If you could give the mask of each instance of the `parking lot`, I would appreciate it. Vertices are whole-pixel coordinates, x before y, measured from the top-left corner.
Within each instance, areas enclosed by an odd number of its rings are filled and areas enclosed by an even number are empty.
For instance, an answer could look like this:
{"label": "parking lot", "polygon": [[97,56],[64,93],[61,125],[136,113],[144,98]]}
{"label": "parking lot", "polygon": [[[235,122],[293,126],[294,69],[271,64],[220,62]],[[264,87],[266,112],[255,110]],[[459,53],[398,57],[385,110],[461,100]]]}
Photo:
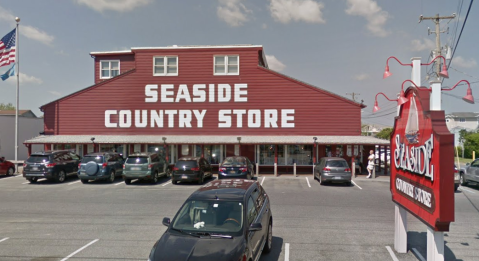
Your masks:
{"label": "parking lot", "polygon": [[[103,182],[81,183],[78,179],[70,178],[64,183],[58,184],[43,180],[31,185],[21,175],[0,178],[0,260],[29,260],[34,261],[65,260],[147,260],[151,247],[167,228],[161,224],[163,216],[173,218],[176,212],[189,195],[201,185],[185,184],[173,185],[169,179],[163,178],[155,185],[139,181],[126,186],[120,178],[112,184]],[[262,260],[426,260],[426,226],[412,216],[408,216],[408,254],[394,253],[394,205],[391,200],[388,176],[375,179],[356,178],[352,186],[337,184],[322,186],[309,175],[275,177],[271,175],[261,175],[256,178],[264,187],[270,197],[273,216],[273,249],[271,253],[262,256]],[[445,234],[445,248],[446,260],[479,260],[479,186],[461,187],[456,194],[456,222],[452,223],[450,231]]]}

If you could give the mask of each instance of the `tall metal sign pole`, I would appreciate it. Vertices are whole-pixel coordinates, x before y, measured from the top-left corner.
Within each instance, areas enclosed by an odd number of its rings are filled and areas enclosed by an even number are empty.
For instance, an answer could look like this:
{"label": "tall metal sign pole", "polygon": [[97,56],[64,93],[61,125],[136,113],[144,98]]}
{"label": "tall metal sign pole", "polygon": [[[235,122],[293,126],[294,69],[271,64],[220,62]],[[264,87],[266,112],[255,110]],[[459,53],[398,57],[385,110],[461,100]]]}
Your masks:
{"label": "tall metal sign pole", "polygon": [[16,98],[16,102],[15,127],[15,162],[17,162],[18,158],[18,128],[19,122],[18,124],[19,104],[19,73],[20,69],[19,62],[19,25],[20,19],[21,18],[17,17],[15,18],[16,24],[16,36],[15,43],[16,47],[15,62],[15,69],[17,76]]}

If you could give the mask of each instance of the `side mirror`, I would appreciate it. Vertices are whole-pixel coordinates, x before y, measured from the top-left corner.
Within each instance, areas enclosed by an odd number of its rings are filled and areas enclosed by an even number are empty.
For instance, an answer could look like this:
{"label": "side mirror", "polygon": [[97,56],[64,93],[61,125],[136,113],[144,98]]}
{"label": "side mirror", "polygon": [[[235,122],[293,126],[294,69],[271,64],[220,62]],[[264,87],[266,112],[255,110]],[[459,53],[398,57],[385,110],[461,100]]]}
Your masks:
{"label": "side mirror", "polygon": [[470,166],[470,163],[466,163],[466,166]]}
{"label": "side mirror", "polygon": [[261,223],[254,223],[250,225],[249,230],[250,231],[260,231],[262,230],[262,226]]}
{"label": "side mirror", "polygon": [[163,225],[168,226],[170,225],[170,218],[166,217],[164,217],[162,223]]}

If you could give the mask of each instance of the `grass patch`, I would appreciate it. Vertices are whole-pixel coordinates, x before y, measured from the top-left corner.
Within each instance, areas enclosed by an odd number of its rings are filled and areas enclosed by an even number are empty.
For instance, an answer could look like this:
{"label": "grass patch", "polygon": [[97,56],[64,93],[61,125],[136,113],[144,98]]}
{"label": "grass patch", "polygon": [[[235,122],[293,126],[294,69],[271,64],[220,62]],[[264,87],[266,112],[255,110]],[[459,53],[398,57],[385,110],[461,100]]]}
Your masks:
{"label": "grass patch", "polygon": [[[470,163],[474,160],[470,159],[464,158],[459,157],[459,160],[460,164],[466,165],[464,164],[469,163]],[[457,158],[455,156],[454,160],[455,164],[457,162]]]}

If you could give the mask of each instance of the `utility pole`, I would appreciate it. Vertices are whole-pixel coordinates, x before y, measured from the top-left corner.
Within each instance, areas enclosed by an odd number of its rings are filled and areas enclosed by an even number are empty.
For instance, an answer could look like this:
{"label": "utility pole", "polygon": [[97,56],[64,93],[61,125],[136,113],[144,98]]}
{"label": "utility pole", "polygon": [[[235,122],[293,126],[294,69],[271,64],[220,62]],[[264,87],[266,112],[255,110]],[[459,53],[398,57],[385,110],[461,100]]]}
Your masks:
{"label": "utility pole", "polygon": [[346,95],[351,95],[352,96],[352,100],[355,101],[357,100],[355,98],[357,94],[358,97],[360,94],[361,93],[357,93],[353,92],[354,93],[346,93]]}
{"label": "utility pole", "polygon": [[[419,23],[423,20],[433,20],[435,24],[435,31],[433,32],[428,28],[428,35],[432,34],[431,33],[435,33],[436,37],[436,50],[434,51],[435,57],[440,56],[441,54],[440,37],[440,33],[444,33],[447,32],[448,34],[448,29],[444,31],[440,31],[440,20],[443,19],[453,19],[457,16],[453,12],[452,16],[444,16],[442,17],[437,14],[433,17],[424,17],[421,15],[419,19]],[[441,70],[441,60],[439,59],[435,61],[436,65],[436,73],[438,81],[440,77],[439,73]]]}

